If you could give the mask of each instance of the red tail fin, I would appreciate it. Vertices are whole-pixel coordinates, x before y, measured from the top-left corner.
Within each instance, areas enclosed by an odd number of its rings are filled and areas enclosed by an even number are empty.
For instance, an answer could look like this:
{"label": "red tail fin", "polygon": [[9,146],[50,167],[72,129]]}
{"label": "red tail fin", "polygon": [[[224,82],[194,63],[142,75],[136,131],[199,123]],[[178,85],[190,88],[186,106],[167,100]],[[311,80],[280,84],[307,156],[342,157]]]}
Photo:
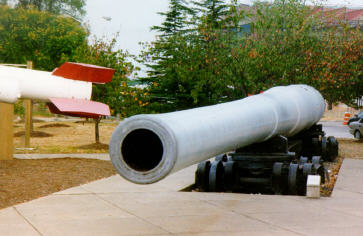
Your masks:
{"label": "red tail fin", "polygon": [[60,67],[55,69],[52,74],[56,76],[60,76],[68,79],[85,81],[90,82],[101,84],[103,84],[111,81],[115,71],[113,69],[87,64],[67,62],[63,64]]}
{"label": "red tail fin", "polygon": [[51,102],[47,104],[51,112],[57,114],[61,114],[70,116],[83,117],[93,118],[97,118],[101,116],[109,116],[110,114],[109,106],[105,104],[88,100],[78,99],[55,98],[50,99]]}

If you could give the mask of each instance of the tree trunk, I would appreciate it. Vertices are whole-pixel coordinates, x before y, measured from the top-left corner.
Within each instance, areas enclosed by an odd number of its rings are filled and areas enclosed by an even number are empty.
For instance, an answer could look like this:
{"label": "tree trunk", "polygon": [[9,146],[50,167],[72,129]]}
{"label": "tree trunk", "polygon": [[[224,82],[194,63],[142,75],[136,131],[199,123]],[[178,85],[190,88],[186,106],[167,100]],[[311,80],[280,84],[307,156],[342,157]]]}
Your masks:
{"label": "tree trunk", "polygon": [[95,125],[95,143],[100,143],[99,132],[99,125],[101,118],[96,118],[94,119]]}
{"label": "tree trunk", "polygon": [[328,102],[328,110],[332,110],[333,108],[333,103],[329,101]]}

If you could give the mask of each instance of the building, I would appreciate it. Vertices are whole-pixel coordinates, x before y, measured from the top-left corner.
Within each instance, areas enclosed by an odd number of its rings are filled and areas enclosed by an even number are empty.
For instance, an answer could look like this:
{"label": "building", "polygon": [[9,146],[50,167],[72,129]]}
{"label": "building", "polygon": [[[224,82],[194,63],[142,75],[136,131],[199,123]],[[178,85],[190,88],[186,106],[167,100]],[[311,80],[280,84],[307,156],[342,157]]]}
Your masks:
{"label": "building", "polygon": [[[318,7],[310,6],[312,13],[310,14],[321,18],[323,22],[327,24],[331,24],[335,25],[344,22],[348,23],[352,27],[360,27],[363,31],[363,9],[353,9],[345,7],[340,8],[328,7]],[[245,4],[240,4],[240,10],[245,12],[252,16],[247,18],[240,22],[240,34],[249,33],[251,29],[251,22],[253,22],[253,15],[256,13],[256,9],[254,6],[250,6]]]}

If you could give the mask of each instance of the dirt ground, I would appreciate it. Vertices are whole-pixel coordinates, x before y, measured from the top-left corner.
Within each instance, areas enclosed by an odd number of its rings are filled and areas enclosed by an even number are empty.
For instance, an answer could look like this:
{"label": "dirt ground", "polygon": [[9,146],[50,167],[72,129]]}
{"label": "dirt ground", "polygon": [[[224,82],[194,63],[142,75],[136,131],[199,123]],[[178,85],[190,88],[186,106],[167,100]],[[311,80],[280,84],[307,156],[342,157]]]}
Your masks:
{"label": "dirt ground", "polygon": [[322,196],[330,196],[333,190],[336,181],[338,177],[339,171],[340,168],[344,158],[348,158],[363,159],[363,140],[343,139],[338,139],[339,145],[339,155],[334,162],[326,162],[325,161],[324,166],[330,170],[329,175],[330,181],[322,185],[321,192]]}
{"label": "dirt ground", "polygon": [[338,139],[339,145],[339,154],[344,157],[346,158],[363,159],[363,140],[347,139]]}
{"label": "dirt ground", "polygon": [[111,137],[112,133],[118,124],[117,122],[109,123],[101,122],[99,127],[100,131],[100,144],[95,144],[95,133],[94,123],[84,122],[66,121],[68,122],[48,122],[34,123],[34,129],[30,142],[32,150],[22,149],[24,141],[22,134],[24,134],[24,126],[22,123],[18,123],[14,129],[14,139],[15,153],[40,153],[44,154],[53,153],[108,153],[108,144]]}
{"label": "dirt ground", "polygon": [[339,155],[334,162],[326,162],[324,163],[324,167],[329,170],[328,174],[330,176],[324,181],[327,181],[323,184],[322,185],[320,191],[321,192],[321,196],[326,197],[332,196],[331,195],[334,189],[335,184],[337,180],[340,168],[344,159],[341,155]]}
{"label": "dirt ground", "polygon": [[[0,161],[0,208],[4,208],[12,205],[17,204],[41,197],[56,192],[116,174],[111,162],[91,159],[85,159],[63,158],[61,159],[19,160],[15,159],[10,161]],[[24,125],[23,121],[14,123],[14,153],[104,153],[108,153],[108,144],[113,131],[118,123],[108,123],[103,121],[100,125],[100,139],[101,143],[95,143],[94,122],[77,122],[73,121],[59,122],[45,122],[39,119],[35,119],[34,126],[30,141],[32,150],[23,149],[24,137]]]}
{"label": "dirt ground", "polygon": [[61,159],[20,160],[0,161],[0,208],[3,208],[34,199],[56,192],[103,178],[116,174],[111,162],[99,160],[64,158]]}

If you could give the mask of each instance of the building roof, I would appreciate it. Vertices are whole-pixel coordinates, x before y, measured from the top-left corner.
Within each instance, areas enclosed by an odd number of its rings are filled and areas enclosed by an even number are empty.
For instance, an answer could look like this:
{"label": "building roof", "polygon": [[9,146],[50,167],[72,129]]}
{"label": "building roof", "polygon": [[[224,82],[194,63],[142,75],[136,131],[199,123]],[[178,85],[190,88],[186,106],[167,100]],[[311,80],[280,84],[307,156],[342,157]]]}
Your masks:
{"label": "building roof", "polygon": [[[322,18],[323,20],[327,22],[348,21],[349,24],[358,25],[363,25],[363,9],[353,9],[345,7],[336,8],[332,7],[320,7],[310,6],[311,10],[311,15],[317,16]],[[252,14],[254,14],[256,11],[255,7],[244,4],[240,4],[240,10],[248,12]],[[248,23],[248,19],[245,19],[247,21],[243,23]],[[250,19],[250,21],[252,20],[254,19]]]}
{"label": "building roof", "polygon": [[350,9],[345,7],[339,8],[318,7],[317,7],[312,7],[312,15],[319,15],[319,14],[323,17],[327,18],[331,18],[343,20],[349,20],[347,21],[354,20],[363,19],[363,9]]}
{"label": "building roof", "polygon": [[351,20],[358,20],[363,21],[363,9],[359,9],[357,10],[351,10],[346,13],[346,19],[350,21]]}

